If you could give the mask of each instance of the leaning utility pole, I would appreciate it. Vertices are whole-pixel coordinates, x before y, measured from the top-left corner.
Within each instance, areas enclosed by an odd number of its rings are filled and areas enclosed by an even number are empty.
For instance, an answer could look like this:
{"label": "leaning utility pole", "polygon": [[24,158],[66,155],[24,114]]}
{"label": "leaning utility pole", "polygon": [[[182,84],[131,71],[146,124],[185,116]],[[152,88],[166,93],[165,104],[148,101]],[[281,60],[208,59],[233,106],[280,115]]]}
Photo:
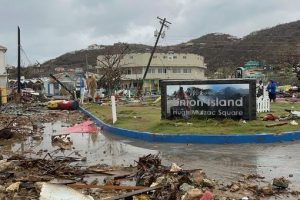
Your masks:
{"label": "leaning utility pole", "polygon": [[21,82],[20,78],[21,74],[20,76],[20,69],[21,65],[20,67],[21,63],[20,65],[21,60],[20,51],[21,46],[20,43],[20,29],[18,25],[18,59],[17,74],[17,85],[18,83],[17,87],[18,85],[17,89],[17,93],[20,94],[21,92],[21,84],[20,80]]}
{"label": "leaning utility pole", "polygon": [[159,19],[160,24],[161,22],[161,27],[159,32],[154,46],[151,53],[148,63],[146,67],[146,69],[143,76],[142,82],[140,88],[140,90],[142,90],[144,82],[145,79],[149,69],[152,59],[153,55],[155,51],[160,37],[163,29],[164,27],[168,27],[169,26],[165,24],[171,24],[171,22],[167,21],[166,18],[162,19],[159,17],[156,18]]}

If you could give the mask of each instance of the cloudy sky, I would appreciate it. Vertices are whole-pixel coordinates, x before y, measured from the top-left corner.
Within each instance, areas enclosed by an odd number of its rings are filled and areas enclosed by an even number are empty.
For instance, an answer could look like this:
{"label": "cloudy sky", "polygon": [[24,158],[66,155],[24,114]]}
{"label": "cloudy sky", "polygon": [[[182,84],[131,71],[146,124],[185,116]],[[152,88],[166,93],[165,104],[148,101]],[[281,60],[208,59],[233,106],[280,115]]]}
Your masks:
{"label": "cloudy sky", "polygon": [[208,33],[217,32],[228,33],[239,37],[243,37],[253,31],[283,23],[300,20],[300,0],[294,0],[46,0],[0,0],[0,45],[7,47],[7,63],[17,65],[17,25],[21,27],[21,44],[28,58],[24,55],[22,61],[27,65],[29,61],[33,63],[37,60],[41,63],[67,52],[85,48],[92,43],[103,44],[112,44],[117,42],[140,43],[153,45],[154,41],[153,31],[160,27],[156,16],[166,17],[172,24],[166,32],[166,37],[160,41],[160,45],[176,44],[196,38]]}

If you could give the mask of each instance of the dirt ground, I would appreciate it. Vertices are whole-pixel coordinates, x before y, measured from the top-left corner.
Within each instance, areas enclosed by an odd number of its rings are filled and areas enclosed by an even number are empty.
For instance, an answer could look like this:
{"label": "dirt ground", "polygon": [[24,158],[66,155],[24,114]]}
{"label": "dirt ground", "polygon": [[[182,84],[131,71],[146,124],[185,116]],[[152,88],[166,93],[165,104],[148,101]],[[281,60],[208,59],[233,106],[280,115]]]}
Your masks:
{"label": "dirt ground", "polygon": [[[262,174],[241,174],[239,180],[224,184],[222,180],[215,180],[207,176],[204,169],[184,169],[174,163],[169,166],[164,166],[160,156],[154,151],[145,151],[141,148],[134,148],[130,149],[117,141],[104,140],[100,129],[91,124],[79,111],[55,110],[47,110],[44,104],[36,103],[17,105],[11,104],[1,107],[0,122],[0,199],[62,199],[67,197],[71,199],[126,199],[199,200],[219,199],[221,200],[242,199],[300,199],[300,191],[289,187],[290,183],[286,177],[276,177],[271,181],[266,181]],[[89,122],[81,127],[82,131],[78,133],[78,125]],[[88,128],[89,133],[83,133],[84,128]],[[74,127],[77,127],[77,131],[74,132]]]}

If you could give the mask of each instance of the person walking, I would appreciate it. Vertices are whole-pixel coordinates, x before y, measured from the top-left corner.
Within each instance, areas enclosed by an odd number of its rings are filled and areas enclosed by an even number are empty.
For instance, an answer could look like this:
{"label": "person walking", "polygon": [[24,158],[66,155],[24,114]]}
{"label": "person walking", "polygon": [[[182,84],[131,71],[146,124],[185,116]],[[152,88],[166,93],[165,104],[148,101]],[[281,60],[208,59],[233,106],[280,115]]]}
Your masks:
{"label": "person walking", "polygon": [[270,103],[273,99],[273,102],[276,102],[276,92],[277,86],[274,80],[270,80],[268,86],[267,85],[267,90],[269,95]]}
{"label": "person walking", "polygon": [[91,75],[89,75],[87,81],[86,80],[87,85],[88,93],[89,91],[89,96],[91,97],[93,102],[95,102],[95,95],[97,87],[97,82],[95,78]]}

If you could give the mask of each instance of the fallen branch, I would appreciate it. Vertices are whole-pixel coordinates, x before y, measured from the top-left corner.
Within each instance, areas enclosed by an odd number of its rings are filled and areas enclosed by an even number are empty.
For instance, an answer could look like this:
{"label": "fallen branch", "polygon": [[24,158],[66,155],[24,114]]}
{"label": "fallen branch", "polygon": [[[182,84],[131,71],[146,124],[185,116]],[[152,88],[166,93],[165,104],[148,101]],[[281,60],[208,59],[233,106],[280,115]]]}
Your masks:
{"label": "fallen branch", "polygon": [[281,126],[288,124],[288,122],[283,122],[283,123],[269,124],[266,125],[266,127],[270,127]]}

